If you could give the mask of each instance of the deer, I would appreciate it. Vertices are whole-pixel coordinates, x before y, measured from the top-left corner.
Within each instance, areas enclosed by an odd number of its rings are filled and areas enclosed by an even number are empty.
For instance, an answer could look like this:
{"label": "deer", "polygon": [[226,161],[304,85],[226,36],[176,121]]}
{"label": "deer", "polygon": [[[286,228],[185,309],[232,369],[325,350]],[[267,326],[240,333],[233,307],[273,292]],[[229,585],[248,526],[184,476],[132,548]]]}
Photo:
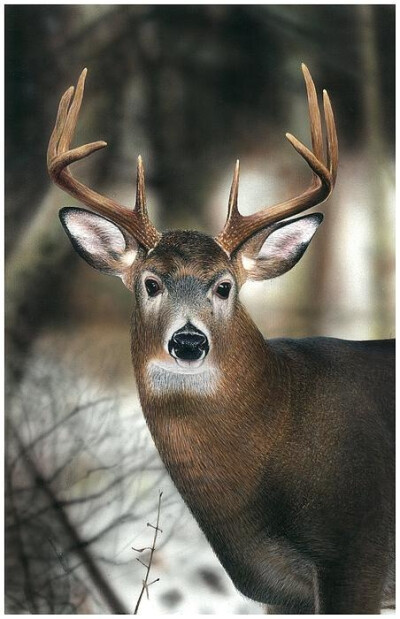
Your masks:
{"label": "deer", "polygon": [[132,295],[131,354],[141,405],[151,435],[168,473],[239,593],[266,606],[271,614],[376,614],[394,602],[394,340],[350,341],[327,337],[265,339],[238,298],[240,288],[247,280],[260,281],[283,275],[300,260],[324,217],[319,213],[299,214],[327,200],[334,188],[338,166],[338,140],[330,98],[324,89],[322,111],[311,73],[302,65],[307,95],[311,138],[311,150],[289,133],[286,137],[311,170],[310,184],[300,195],[245,216],[238,211],[239,161],[235,165],[225,226],[215,238],[198,231],[178,230],[159,232],[149,219],[146,203],[143,158],[137,160],[136,200],[133,210],[91,189],[74,177],[68,167],[107,145],[103,140],[71,148],[83,96],[86,69],[62,97],[48,148],[48,170],[52,181],[91,210],[74,207],[60,209],[60,220],[75,250],[88,264],[103,273],[119,277]]}

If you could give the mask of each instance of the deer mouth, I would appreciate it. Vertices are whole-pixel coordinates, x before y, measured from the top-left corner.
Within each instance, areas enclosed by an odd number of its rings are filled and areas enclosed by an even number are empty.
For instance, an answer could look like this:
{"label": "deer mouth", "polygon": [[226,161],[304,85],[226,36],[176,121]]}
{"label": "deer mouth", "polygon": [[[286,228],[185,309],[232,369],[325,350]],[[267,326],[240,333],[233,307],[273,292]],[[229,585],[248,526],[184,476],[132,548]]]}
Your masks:
{"label": "deer mouth", "polygon": [[177,357],[176,358],[173,354],[170,356],[173,356],[176,364],[179,368],[187,370],[192,370],[200,368],[203,364],[206,356],[206,352],[202,350],[202,355],[200,358],[191,360],[192,359],[184,359]]}
{"label": "deer mouth", "polygon": [[153,360],[151,364],[169,373],[188,374],[197,374],[205,371],[205,368],[202,368],[205,360],[205,353],[200,359],[190,360],[185,360],[177,358],[171,355],[174,360],[169,361]]}

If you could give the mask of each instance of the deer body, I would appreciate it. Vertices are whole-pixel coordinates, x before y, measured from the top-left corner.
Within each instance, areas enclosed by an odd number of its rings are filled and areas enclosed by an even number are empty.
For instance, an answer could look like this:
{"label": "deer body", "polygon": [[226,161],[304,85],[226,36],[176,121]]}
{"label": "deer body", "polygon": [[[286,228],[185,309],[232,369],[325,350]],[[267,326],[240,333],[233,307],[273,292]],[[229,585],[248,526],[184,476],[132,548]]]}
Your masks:
{"label": "deer body", "polygon": [[[230,345],[225,348],[216,386],[199,393],[191,388],[191,379],[177,388],[173,377],[164,381],[162,390],[147,375],[148,357],[142,346],[146,326],[134,310],[132,330],[132,357],[144,413],[158,450],[177,488],[199,523],[236,587],[245,595],[257,601],[284,608],[291,612],[315,612],[315,575],[328,564],[345,561],[346,570],[349,553],[355,562],[361,545],[360,561],[365,562],[364,552],[370,552],[373,563],[377,545],[384,562],[377,566],[382,587],[388,577],[394,516],[386,504],[393,500],[393,429],[391,419],[394,403],[393,342],[350,342],[328,338],[265,341],[238,300],[232,331],[224,334]],[[184,268],[196,274],[196,265],[190,265],[190,256],[197,255],[188,235],[183,234],[175,260],[177,271]],[[193,306],[187,318],[195,322],[199,307]],[[343,612],[362,612],[361,607],[347,608]],[[157,260],[157,248],[152,256]]]}
{"label": "deer body", "polygon": [[[296,399],[289,404],[285,391],[272,393],[260,380],[260,390],[251,403],[243,399],[243,373],[229,375],[232,382],[242,386],[231,390],[223,397],[205,400],[200,396],[164,399],[141,392],[144,412],[159,452],[179,491],[195,516],[237,589],[255,601],[314,612],[314,573],[320,565],[342,559],[349,551],[354,558],[363,536],[369,537],[373,530],[380,552],[389,556],[389,533],[393,526],[390,511],[382,521],[382,514],[393,487],[392,441],[389,427],[382,415],[382,402],[375,402],[376,410],[371,410],[369,376],[363,375],[365,401],[361,402],[355,390],[340,401],[325,397],[325,391],[331,381],[337,390],[343,378],[341,363],[346,357],[355,357],[351,343],[337,343],[339,357],[336,368],[327,358],[312,395],[300,387],[311,377],[315,380],[315,342],[305,341],[304,346],[288,341],[278,346],[279,354],[272,343],[270,352],[279,367],[294,365],[278,378],[283,388],[286,379],[294,388]],[[391,373],[384,346],[377,345],[376,363],[383,364],[381,380],[386,384]],[[312,343],[314,351],[308,368],[296,366],[296,357],[303,362]],[[265,383],[270,379],[275,388],[274,371],[265,367]],[[384,411],[388,416],[393,403],[389,392]],[[377,566],[384,581],[387,566]],[[321,340],[321,357],[326,356],[325,341]],[[364,517],[368,520],[366,531],[361,530]],[[372,391],[378,387],[375,377]],[[355,530],[360,538],[353,540]]]}
{"label": "deer body", "polygon": [[393,594],[394,459],[393,455],[394,349],[391,341],[353,342],[327,338],[265,340],[241,304],[237,293],[247,279],[260,280],[278,276],[293,267],[300,259],[321,222],[323,215],[313,214],[294,219],[284,219],[326,199],[334,186],[337,164],[337,140],[329,98],[323,94],[328,143],[326,164],[323,155],[321,121],[313,81],[304,67],[309,102],[313,151],[309,150],[290,135],[289,140],[310,166],[314,174],[309,188],[298,197],[243,218],[237,208],[239,169],[236,165],[229,203],[228,221],[216,239],[198,232],[176,231],[159,234],[148,219],[145,205],[143,164],[139,158],[136,206],[131,214],[108,198],[103,198],[74,179],[66,166],[105,145],[99,142],[68,150],[83,94],[84,73],[80,78],[74,100],[70,89],[62,98],[55,128],[49,146],[49,171],[56,182],[103,216],[77,208],[61,209],[61,220],[76,250],[88,263],[103,272],[119,276],[133,295],[132,358],[143,411],[156,445],[170,475],[237,588],[248,597],[268,605],[275,613],[376,613]]}

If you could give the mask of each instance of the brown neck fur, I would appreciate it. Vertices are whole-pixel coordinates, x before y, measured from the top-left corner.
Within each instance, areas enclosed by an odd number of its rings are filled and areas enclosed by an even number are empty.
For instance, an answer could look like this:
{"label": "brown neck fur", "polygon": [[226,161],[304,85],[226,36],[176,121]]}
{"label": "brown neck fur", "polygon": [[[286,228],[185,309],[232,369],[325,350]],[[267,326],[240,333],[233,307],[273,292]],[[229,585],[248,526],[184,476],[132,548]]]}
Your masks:
{"label": "brown neck fur", "polygon": [[285,434],[287,404],[285,398],[289,390],[278,387],[285,379],[280,360],[274,355],[243,307],[238,303],[232,333],[227,334],[226,341],[231,343],[222,353],[220,382],[214,394],[205,396],[182,392],[174,394],[155,394],[148,388],[144,372],[145,360],[142,348],[137,345],[143,339],[142,324],[133,325],[132,342],[132,355],[143,411],[159,452],[176,485],[190,507],[200,521],[216,522],[221,519],[221,514],[241,512],[251,498],[251,492],[260,477],[268,449],[266,437],[276,444]]}

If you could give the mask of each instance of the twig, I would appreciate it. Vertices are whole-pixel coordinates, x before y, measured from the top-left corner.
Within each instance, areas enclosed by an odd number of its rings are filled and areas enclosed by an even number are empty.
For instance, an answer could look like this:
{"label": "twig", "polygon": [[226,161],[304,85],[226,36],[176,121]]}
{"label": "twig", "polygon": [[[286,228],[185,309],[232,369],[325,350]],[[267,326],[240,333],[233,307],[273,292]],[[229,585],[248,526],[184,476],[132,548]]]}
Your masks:
{"label": "twig", "polygon": [[147,565],[142,561],[138,558],[137,560],[145,566],[147,570],[144,580],[142,582],[142,588],[135,607],[133,614],[138,614],[139,605],[140,605],[144,592],[146,592],[147,599],[149,599],[149,592],[148,590],[151,585],[160,580],[158,578],[149,583],[148,581],[153,559],[154,552],[156,548],[156,544],[158,533],[163,531],[159,527],[161,504],[162,494],[163,494],[160,490],[159,495],[157,517],[156,526],[147,523],[147,526],[154,528],[154,536],[152,546],[140,549],[133,549],[138,552],[142,552],[143,550],[150,549],[149,561]]}

